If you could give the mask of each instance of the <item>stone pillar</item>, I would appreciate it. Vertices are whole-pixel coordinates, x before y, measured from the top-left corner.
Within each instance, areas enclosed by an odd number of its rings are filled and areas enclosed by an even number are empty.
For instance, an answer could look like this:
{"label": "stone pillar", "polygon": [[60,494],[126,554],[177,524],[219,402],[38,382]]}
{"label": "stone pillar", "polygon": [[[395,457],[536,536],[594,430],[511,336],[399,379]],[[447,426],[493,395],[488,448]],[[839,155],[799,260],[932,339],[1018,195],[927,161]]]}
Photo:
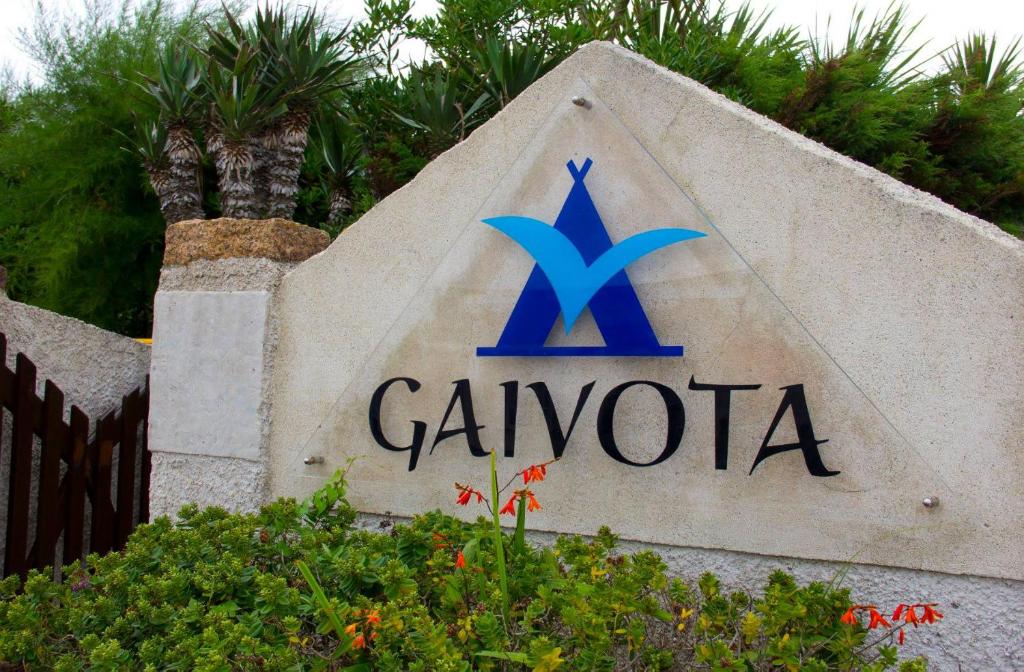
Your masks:
{"label": "stone pillar", "polygon": [[168,227],[164,262],[154,308],[149,447],[152,452],[151,515],[174,515],[183,504],[216,505],[232,510],[253,510],[265,501],[269,428],[269,384],[277,330],[273,298],[282,277],[300,262],[323,250],[330,243],[327,233],[282,219],[250,220],[225,219],[181,221]]}

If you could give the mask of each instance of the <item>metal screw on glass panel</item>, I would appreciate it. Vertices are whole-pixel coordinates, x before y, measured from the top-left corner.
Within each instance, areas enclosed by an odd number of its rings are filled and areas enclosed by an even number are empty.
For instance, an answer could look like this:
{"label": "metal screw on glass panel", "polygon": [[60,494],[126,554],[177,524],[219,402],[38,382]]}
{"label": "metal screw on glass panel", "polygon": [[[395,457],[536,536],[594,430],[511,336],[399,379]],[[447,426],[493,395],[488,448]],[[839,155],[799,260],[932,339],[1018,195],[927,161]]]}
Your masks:
{"label": "metal screw on glass panel", "polygon": [[305,465],[321,464],[324,462],[324,458],[321,456],[306,456],[303,461]]}
{"label": "metal screw on glass panel", "polygon": [[939,504],[939,498],[936,496],[928,496],[923,499],[922,503],[925,508],[936,508]]}
{"label": "metal screw on glass panel", "polygon": [[588,100],[582,96],[575,96],[570,100],[574,105],[586,108],[590,108],[590,104]]}

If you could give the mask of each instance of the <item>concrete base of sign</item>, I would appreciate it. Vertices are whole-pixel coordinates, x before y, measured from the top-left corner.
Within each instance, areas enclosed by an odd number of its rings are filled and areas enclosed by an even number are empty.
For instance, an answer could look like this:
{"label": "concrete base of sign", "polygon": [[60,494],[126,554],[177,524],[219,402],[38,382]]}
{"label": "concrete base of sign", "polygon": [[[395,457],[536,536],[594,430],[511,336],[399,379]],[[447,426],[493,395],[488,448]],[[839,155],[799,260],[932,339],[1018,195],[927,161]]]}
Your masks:
{"label": "concrete base of sign", "polygon": [[217,506],[232,511],[254,511],[267,501],[265,465],[261,461],[166,452],[153,452],[150,492],[150,511],[153,518],[165,515],[174,517],[183,505],[194,503],[200,507]]}
{"label": "concrete base of sign", "polygon": [[273,312],[273,293],[283,277],[298,261],[322,250],[329,240],[324,232],[283,220],[220,220],[177,223],[168,229],[168,250],[155,303],[149,446],[152,452],[151,515],[173,515],[185,504],[214,505],[238,511],[254,510],[267,500],[267,438],[269,434],[269,386],[278,331]]}

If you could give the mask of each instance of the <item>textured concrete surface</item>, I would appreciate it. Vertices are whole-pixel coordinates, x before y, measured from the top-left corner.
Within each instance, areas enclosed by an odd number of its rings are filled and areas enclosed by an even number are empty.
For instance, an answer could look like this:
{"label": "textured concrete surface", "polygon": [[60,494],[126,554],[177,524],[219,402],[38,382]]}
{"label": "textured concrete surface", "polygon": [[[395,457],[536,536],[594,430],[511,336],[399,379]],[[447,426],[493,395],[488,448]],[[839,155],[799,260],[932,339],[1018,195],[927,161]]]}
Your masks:
{"label": "textured concrete surface", "polygon": [[[759,594],[772,571],[781,569],[791,574],[801,583],[838,581],[838,586],[850,588],[853,601],[892,608],[901,601],[938,601],[944,617],[937,625],[911,630],[900,652],[901,659],[925,655],[931,672],[1018,672],[1024,659],[1024,636],[1020,615],[1024,583],[1018,581],[878,567],[869,565],[836,563],[706,549],[669,546],[626,541],[619,545],[622,552],[655,551],[665,560],[670,575],[695,582],[704,571],[715,572],[727,589]],[[356,526],[377,531],[388,531],[388,521],[405,522],[363,513],[356,521]],[[551,545],[556,537],[552,533],[532,532],[527,537],[534,543]],[[450,505],[444,509],[450,514],[455,507]]]}
{"label": "textured concrete surface", "polygon": [[154,452],[152,462],[150,507],[151,517],[166,516],[174,517],[183,505],[196,502],[200,507],[218,506],[231,511],[253,511],[266,501],[265,468],[264,463],[249,460],[195,455]]}
{"label": "textured concrete surface", "polygon": [[[503,381],[547,382],[564,426],[583,384],[597,382],[557,471],[566,487],[547,490],[545,510],[534,518],[537,529],[592,533],[600,523],[640,541],[902,567],[1022,579],[1024,357],[1015,356],[1024,340],[1024,247],[1020,240],[784,129],[687,80],[610,45],[596,44],[579,52],[341,235],[327,250],[287,275],[280,288],[280,337],[273,394],[271,491],[301,496],[354,455],[352,500],[363,510],[410,514],[448,503],[451,481],[480,481],[485,459],[472,459],[461,437],[430,448],[457,379],[470,378],[484,449],[502,448]],[[480,222],[481,217],[517,213],[553,222],[571,183],[564,162],[595,159],[586,183],[613,241],[662,225],[698,229],[708,236],[660,251],[627,269],[661,343],[686,345],[684,359],[481,359],[474,349],[495,343],[534,263],[518,246]],[[613,386],[639,378],[672,386],[686,404],[686,431],[680,451],[657,467],[635,468],[613,461],[601,450],[594,427],[599,402]],[[803,384],[825,465],[843,473],[830,479],[810,476],[797,451],[773,457],[749,473],[786,385]],[[665,413],[656,396],[639,391],[623,401],[614,420],[625,451],[639,461],[654,457],[665,440]],[[424,385],[416,394],[395,387],[387,398],[383,431],[397,443],[410,440],[413,420],[428,423],[426,442],[416,471],[407,471],[408,454],[380,449],[368,431],[369,399],[381,381],[408,375]],[[714,469],[713,395],[685,389],[691,375],[703,383],[760,383],[762,389],[734,394],[728,471]],[[515,459],[502,459],[503,475],[552,456],[534,396],[521,388]],[[551,343],[601,343],[587,316],[568,338],[555,330]],[[772,443],[791,441],[794,422],[787,416]],[[324,456],[323,465],[304,466],[306,455]],[[575,94],[592,102],[587,109],[570,104]],[[921,506],[925,497],[939,497],[939,508]]]}
{"label": "textured concrete surface", "polygon": [[52,379],[65,393],[66,412],[70,413],[70,404],[78,405],[89,417],[97,417],[119,406],[123,396],[144,385],[149,368],[150,348],[132,339],[47,310],[13,301],[0,294],[0,332],[8,336],[7,364],[13,371],[17,352],[25,353],[37,367],[37,392],[42,398],[44,379]]}
{"label": "textured concrete surface", "polygon": [[270,292],[193,292],[160,290],[157,294],[154,309],[154,347],[151,377],[150,447],[152,451],[182,453],[258,460],[260,452],[264,336]]}
{"label": "textured concrete surface", "polygon": [[288,263],[256,258],[234,258],[215,260],[199,260],[184,266],[171,266],[162,268],[159,286],[161,291],[268,291],[276,287],[286,273],[296,267],[297,263]]}
{"label": "textured concrete surface", "polygon": [[167,227],[164,266],[186,265],[194,261],[233,258],[261,258],[275,261],[292,262],[302,261],[326,248],[330,241],[329,235],[324,231],[279,218],[260,220],[220,218],[211,220],[188,220],[172,224]]}

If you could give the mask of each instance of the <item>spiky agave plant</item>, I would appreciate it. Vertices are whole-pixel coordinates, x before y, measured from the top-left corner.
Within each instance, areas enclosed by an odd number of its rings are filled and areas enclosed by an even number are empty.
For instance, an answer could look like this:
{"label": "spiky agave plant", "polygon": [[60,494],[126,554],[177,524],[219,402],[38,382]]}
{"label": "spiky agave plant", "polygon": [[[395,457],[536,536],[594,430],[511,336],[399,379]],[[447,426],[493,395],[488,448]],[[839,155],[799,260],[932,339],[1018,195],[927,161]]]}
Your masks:
{"label": "spiky agave plant", "polygon": [[406,100],[406,115],[394,113],[397,118],[405,124],[424,133],[429,150],[432,158],[458,142],[464,140],[469,131],[483,120],[481,112],[490,99],[489,94],[484,93],[469,101],[473,95],[466,96],[455,74],[425,66],[412,69],[402,81],[402,87]]}
{"label": "spiky agave plant", "polygon": [[502,108],[523,91],[554,67],[556,60],[546,56],[542,48],[532,44],[524,44],[511,41],[503,42],[493,37],[488,37],[482,50],[478,50],[478,59],[482,73],[486,73],[484,88],[491,98]]}
{"label": "spiky agave plant", "polygon": [[141,85],[158,107],[162,134],[166,138],[162,156],[167,165],[167,172],[163,182],[163,190],[172,202],[169,208],[164,208],[164,214],[168,224],[185,219],[203,218],[200,172],[202,156],[193,132],[193,126],[201,106],[198,94],[201,84],[201,69],[195,55],[189,50],[169,43],[159,61],[157,76],[145,77]]}

